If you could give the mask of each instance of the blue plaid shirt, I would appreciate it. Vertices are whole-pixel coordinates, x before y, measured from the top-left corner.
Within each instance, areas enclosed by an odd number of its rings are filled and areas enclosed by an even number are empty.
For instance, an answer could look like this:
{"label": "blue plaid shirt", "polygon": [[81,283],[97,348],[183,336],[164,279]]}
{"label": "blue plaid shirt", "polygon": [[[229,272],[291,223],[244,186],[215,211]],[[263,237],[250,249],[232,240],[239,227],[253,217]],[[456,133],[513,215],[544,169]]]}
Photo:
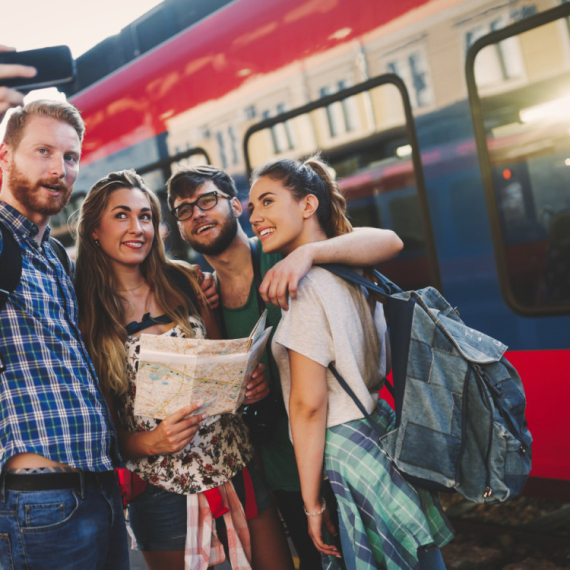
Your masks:
{"label": "blue plaid shirt", "polygon": [[[0,469],[8,458],[18,453],[29,452],[87,471],[106,471],[120,464],[117,439],[106,403],[100,390],[92,362],[88,355],[77,326],[78,308],[72,281],[49,244],[49,227],[45,232],[40,246],[35,240],[40,228],[8,205],[0,201],[0,220],[11,230],[22,251],[22,275],[19,285],[10,296],[0,315],[0,350],[6,369],[0,375]],[[0,252],[3,245],[0,233]]]}

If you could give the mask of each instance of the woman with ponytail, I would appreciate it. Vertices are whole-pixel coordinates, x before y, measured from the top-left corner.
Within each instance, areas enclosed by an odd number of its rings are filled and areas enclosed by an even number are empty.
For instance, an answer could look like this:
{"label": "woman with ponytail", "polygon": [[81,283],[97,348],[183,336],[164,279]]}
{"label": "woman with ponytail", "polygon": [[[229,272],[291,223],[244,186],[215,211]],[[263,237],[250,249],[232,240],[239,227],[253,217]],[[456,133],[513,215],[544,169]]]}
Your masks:
{"label": "woman with ponytail", "polygon": [[[323,567],[329,569],[367,570],[380,569],[444,569],[439,547],[449,541],[452,535],[436,495],[414,488],[402,478],[378,444],[374,430],[328,369],[332,362],[377,423],[387,432],[394,428],[394,412],[378,394],[389,368],[389,350],[382,306],[369,302],[361,288],[319,267],[313,267],[299,283],[296,298],[289,301],[289,311],[284,311],[272,344],[274,357],[278,365],[300,477],[302,494],[311,537],[323,557]],[[307,243],[323,241],[353,230],[345,214],[346,204],[326,165],[317,156],[302,162],[285,159],[264,165],[253,173],[249,204],[250,221],[266,253],[288,254]],[[333,535],[333,540],[323,538],[323,527]],[[323,484],[323,470],[331,484]],[[333,491],[331,497],[324,498],[328,489]]]}

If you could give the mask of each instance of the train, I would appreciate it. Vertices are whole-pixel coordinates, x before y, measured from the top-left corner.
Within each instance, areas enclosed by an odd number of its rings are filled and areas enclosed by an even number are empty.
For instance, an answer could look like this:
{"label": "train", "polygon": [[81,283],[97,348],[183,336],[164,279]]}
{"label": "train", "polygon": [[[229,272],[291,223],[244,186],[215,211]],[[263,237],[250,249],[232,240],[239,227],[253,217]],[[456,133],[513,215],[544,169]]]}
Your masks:
{"label": "train", "polygon": [[[241,199],[246,201],[250,171],[268,159],[286,157],[302,158],[320,151],[337,177],[354,224],[394,229],[404,241],[403,253],[380,269],[404,289],[433,286],[442,292],[470,326],[504,342],[509,348],[507,356],[521,374],[527,397],[527,419],[533,438],[533,469],[525,492],[570,500],[570,426],[565,412],[570,400],[570,4],[553,0],[416,0],[377,3],[370,0],[241,0],[194,3],[190,0],[168,0],[78,60],[78,80],[67,96],[80,110],[87,125],[80,173],[70,208],[75,208],[90,185],[110,171],[134,167],[164,200],[164,182],[179,165],[209,163],[225,169],[235,178]],[[201,261],[183,243],[165,206],[171,255]],[[54,233],[67,240],[67,212],[54,221]],[[203,11],[190,21],[181,16],[189,6],[200,5]]]}

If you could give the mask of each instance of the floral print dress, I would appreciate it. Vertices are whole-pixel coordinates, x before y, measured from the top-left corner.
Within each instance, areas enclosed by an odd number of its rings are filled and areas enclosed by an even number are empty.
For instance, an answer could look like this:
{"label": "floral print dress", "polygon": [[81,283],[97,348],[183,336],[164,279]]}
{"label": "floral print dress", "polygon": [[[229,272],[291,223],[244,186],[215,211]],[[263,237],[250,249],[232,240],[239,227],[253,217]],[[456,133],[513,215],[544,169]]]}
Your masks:
{"label": "floral print dress", "polygon": [[[248,430],[240,415],[224,414],[206,418],[191,442],[182,450],[174,454],[152,456],[126,461],[126,467],[137,474],[143,479],[166,490],[180,494],[190,494],[199,493],[219,486],[228,481],[242,469],[253,458],[253,449],[250,442]],[[129,335],[126,345],[129,388],[116,402],[118,414],[123,428],[131,432],[152,431],[161,421],[153,418],[134,415],[134,403],[136,392],[136,373],[138,368],[140,345],[140,338]],[[197,319],[190,317],[190,325],[195,338],[205,338],[205,329]],[[165,336],[182,337],[186,336],[178,325],[164,333]]]}

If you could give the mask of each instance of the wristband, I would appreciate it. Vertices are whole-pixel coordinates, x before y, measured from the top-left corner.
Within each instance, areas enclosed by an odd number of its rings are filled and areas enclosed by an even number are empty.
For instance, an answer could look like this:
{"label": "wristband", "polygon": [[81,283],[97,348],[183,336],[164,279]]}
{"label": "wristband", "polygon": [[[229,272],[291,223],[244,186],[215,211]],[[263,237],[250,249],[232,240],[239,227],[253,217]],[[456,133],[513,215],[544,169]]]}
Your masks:
{"label": "wristband", "polygon": [[316,516],[320,515],[325,511],[326,507],[326,502],[324,498],[322,498],[322,507],[319,511],[315,512],[308,512],[305,506],[303,504],[303,507],[304,511],[307,516]]}

